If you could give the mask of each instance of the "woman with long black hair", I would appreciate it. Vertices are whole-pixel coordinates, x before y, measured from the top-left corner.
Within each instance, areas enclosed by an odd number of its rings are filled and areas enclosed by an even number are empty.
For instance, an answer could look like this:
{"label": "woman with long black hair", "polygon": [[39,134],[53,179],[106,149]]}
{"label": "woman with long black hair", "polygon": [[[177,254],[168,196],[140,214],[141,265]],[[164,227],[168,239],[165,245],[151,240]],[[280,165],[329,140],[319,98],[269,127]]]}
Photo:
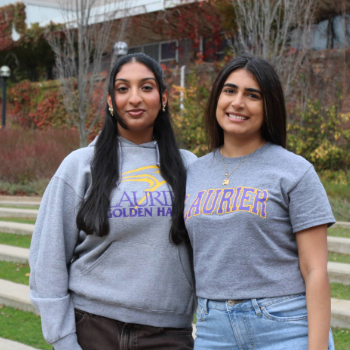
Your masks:
{"label": "woman with long black hair", "polygon": [[212,152],[193,163],[188,170],[185,221],[193,248],[196,291],[198,297],[196,350],[249,350],[319,350],[334,349],[330,325],[330,287],[327,271],[327,227],[335,221],[324,189],[312,165],[303,158],[286,150],[286,111],[282,87],[279,79],[271,65],[262,59],[249,56],[241,56],[234,59],[223,68],[213,85],[205,113],[209,145]]}
{"label": "woman with long black hair", "polygon": [[[30,253],[31,274],[30,278],[31,300],[41,315],[44,338],[57,350],[168,349],[185,350],[193,348],[192,329],[191,325],[194,305],[192,269],[187,234],[182,217],[185,196],[186,168],[196,157],[192,153],[178,149],[171,124],[162,69],[158,63],[144,54],[132,54],[123,57],[116,62],[111,71],[109,81],[105,123],[97,139],[87,147],[73,152],[64,160],[51,181],[43,197],[33,235]],[[174,236],[173,245],[170,241],[169,231]]]}

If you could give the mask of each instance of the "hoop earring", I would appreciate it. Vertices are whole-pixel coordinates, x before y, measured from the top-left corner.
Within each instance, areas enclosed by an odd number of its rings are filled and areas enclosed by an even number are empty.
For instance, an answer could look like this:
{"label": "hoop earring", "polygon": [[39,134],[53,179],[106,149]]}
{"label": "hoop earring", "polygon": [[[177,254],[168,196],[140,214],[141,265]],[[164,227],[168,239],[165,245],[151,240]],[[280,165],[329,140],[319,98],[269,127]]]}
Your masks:
{"label": "hoop earring", "polygon": [[114,116],[114,111],[112,107],[109,107],[109,112],[112,117]]}

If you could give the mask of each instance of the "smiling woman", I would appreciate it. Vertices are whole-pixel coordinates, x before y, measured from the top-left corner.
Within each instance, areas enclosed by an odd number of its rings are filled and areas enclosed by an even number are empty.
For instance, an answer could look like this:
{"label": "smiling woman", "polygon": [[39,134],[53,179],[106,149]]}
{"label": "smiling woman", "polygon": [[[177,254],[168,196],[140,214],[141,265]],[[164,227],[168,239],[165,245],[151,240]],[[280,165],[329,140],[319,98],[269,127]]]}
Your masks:
{"label": "smiling woman", "polygon": [[[123,66],[116,76],[115,81],[114,96],[116,104],[117,112],[123,122],[125,127],[118,125],[118,129],[119,135],[135,143],[139,144],[152,141],[153,133],[153,128],[155,120],[161,108],[164,109],[167,103],[167,93],[165,90],[162,95],[162,102],[159,98],[160,94],[156,79],[152,71],[146,66],[136,61],[132,61]],[[108,94],[107,100],[110,108],[113,108],[111,96]]]}
{"label": "smiling woman", "polygon": [[324,189],[312,165],[304,159],[286,150],[286,113],[282,85],[272,66],[262,59],[249,56],[240,56],[228,63],[219,74],[213,86],[206,109],[206,119],[209,145],[212,152],[196,161],[187,172],[185,220],[193,248],[196,289],[198,300],[195,350],[240,349],[272,350],[289,349],[307,350],[334,349],[333,339],[330,330],[330,287],[327,272],[327,227],[335,221]]}
{"label": "smiling woman", "polygon": [[189,350],[193,349],[192,324],[195,303],[189,241],[183,217],[185,195],[186,169],[196,158],[192,153],[177,148],[167,101],[167,93],[162,70],[158,63],[144,54],[131,54],[120,58],[114,65],[110,73],[104,125],[98,137],[87,147],[71,153],[62,163],[49,185],[42,200],[33,236],[30,255],[31,274],[30,278],[31,300],[41,315],[44,338],[58,350],[113,350],[135,348],[142,350],[152,349]]}

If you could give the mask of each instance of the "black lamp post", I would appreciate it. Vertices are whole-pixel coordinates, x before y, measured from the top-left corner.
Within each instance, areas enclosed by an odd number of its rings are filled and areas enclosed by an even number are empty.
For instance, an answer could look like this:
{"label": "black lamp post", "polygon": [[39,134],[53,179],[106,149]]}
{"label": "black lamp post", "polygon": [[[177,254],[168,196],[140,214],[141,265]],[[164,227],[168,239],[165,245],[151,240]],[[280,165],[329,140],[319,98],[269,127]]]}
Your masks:
{"label": "black lamp post", "polygon": [[0,75],[3,81],[3,85],[2,87],[3,91],[2,106],[2,128],[5,128],[6,122],[6,82],[7,78],[9,78],[11,74],[11,72],[10,68],[6,66],[2,66],[0,69]]}

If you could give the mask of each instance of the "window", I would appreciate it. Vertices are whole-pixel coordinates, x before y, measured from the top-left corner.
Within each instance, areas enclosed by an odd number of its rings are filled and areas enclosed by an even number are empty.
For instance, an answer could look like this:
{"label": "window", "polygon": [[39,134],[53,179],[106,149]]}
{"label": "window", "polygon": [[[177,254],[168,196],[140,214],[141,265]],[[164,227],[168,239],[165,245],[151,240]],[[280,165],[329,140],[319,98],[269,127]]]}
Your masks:
{"label": "window", "polygon": [[177,61],[177,41],[169,41],[167,42],[163,42],[148,44],[141,46],[135,47],[131,47],[127,52],[130,53],[142,52],[151,57],[160,63],[167,63],[173,61]]}
{"label": "window", "polygon": [[214,37],[210,36],[203,38],[203,50],[204,60],[207,61],[222,60],[229,49],[231,43],[230,43],[228,38],[226,38],[224,33],[220,33],[220,34],[215,41]]}

